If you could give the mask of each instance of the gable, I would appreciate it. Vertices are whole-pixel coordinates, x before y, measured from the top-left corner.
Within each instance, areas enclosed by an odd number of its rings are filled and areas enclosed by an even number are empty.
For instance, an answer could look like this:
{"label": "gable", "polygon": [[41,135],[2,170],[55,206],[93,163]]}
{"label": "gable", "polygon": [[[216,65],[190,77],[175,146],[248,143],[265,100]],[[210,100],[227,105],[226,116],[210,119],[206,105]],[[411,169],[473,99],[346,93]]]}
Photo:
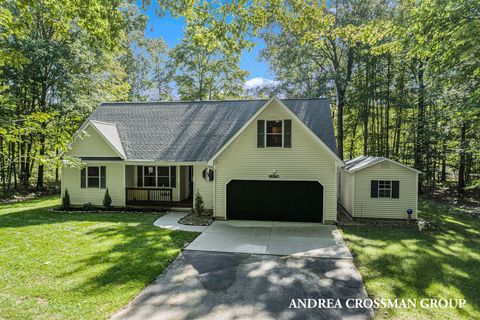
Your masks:
{"label": "gable", "polygon": [[[292,160],[309,155],[315,155],[320,157],[329,159],[333,163],[337,161],[337,158],[327,146],[319,142],[319,138],[308,129],[303,122],[298,119],[295,115],[278,100],[273,100],[265,106],[262,111],[249,121],[246,127],[242,128],[232,140],[229,144],[225,145],[223,149],[212,159],[221,159],[223,153],[231,153],[234,149],[236,154],[248,154],[254,157],[260,153],[267,154],[272,157],[284,157]],[[257,120],[292,120],[291,137],[291,148],[277,148],[273,147],[257,148]]]}
{"label": "gable", "polygon": [[416,175],[415,169],[413,169],[397,163],[393,161],[389,161],[388,159],[384,159],[384,160],[371,165],[354,172],[357,175],[374,176],[380,178],[383,176],[388,177],[397,175],[408,176],[412,176],[414,179]]}
{"label": "gable", "polygon": [[[311,148],[316,148],[320,147],[324,151],[339,164],[343,164],[342,160],[338,157],[334,151],[303,121],[299,119],[297,114],[288,107],[281,101],[274,97],[267,102],[257,113],[254,117],[253,117],[232,137],[230,141],[225,144],[209,161],[210,164],[220,155],[238,138],[243,134],[246,129],[252,130],[253,126],[257,133],[257,120],[292,120],[292,126],[295,124],[295,129],[292,127],[292,143],[294,143],[293,139],[297,139],[294,132],[306,134],[308,136],[308,140],[313,140],[314,146]],[[331,132],[333,136],[333,126]],[[335,145],[335,141],[333,139],[333,145]],[[256,146],[256,138],[254,141]],[[330,119],[329,118],[331,124],[331,117]],[[327,127],[327,132],[329,131]]]}
{"label": "gable", "polygon": [[120,157],[117,153],[105,140],[92,126],[88,126],[85,130],[86,135],[74,141],[72,145],[70,150],[65,153],[69,156],[82,157]]}

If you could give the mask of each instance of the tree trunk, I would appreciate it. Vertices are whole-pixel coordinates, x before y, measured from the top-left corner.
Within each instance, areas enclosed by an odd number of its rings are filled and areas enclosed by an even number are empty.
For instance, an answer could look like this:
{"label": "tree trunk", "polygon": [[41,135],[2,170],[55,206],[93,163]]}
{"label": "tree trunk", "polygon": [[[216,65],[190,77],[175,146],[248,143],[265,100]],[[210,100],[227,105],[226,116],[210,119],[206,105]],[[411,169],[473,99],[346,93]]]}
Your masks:
{"label": "tree trunk", "polygon": [[390,53],[387,58],[387,90],[385,119],[385,157],[389,158],[389,132],[390,128],[389,128],[390,106],[390,96],[391,74],[391,58]]}
{"label": "tree trunk", "polygon": [[339,157],[343,160],[343,142],[344,138],[343,131],[343,114],[344,106],[345,92],[342,90],[338,90],[337,95],[337,149],[337,153]]}
{"label": "tree trunk", "polygon": [[[425,129],[424,131],[425,123],[425,94],[424,71],[424,66],[421,60],[418,66],[418,77],[417,79],[419,87],[418,96],[418,102],[417,106],[418,108],[416,133],[417,137],[415,145],[415,155],[414,159],[415,163],[415,168],[423,172],[424,168],[423,158],[426,140],[425,142]],[[422,191],[423,181],[422,174],[419,175],[418,184],[418,190],[421,195]]]}
{"label": "tree trunk", "polygon": [[460,156],[459,165],[458,178],[457,191],[460,196],[463,196],[465,192],[464,187],[465,189],[466,184],[465,183],[465,175],[466,153],[466,131],[467,129],[465,121],[462,121],[461,131],[460,138]]}
{"label": "tree trunk", "polygon": [[[36,186],[37,190],[40,190],[44,188],[44,167],[43,163],[40,163],[38,167],[37,177],[37,181]],[[45,154],[45,136],[42,134],[40,141],[41,146],[39,154],[40,158],[42,158]]]}
{"label": "tree trunk", "polygon": [[442,150],[441,169],[441,176],[440,178],[441,182],[445,183],[446,181],[446,163],[447,147],[445,138],[442,142]]}

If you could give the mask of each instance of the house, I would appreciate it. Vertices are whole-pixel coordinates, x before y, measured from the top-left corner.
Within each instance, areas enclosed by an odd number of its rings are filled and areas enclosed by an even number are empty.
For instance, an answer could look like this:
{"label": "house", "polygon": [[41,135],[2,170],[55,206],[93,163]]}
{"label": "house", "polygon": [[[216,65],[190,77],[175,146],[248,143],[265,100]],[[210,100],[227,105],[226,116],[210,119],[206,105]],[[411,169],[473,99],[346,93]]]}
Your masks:
{"label": "house", "polygon": [[[192,200],[197,193],[202,196],[206,209],[212,212],[216,219],[240,219],[334,223],[337,219],[337,181],[344,163],[336,154],[335,137],[329,104],[326,99],[279,99],[274,97],[268,100],[244,100],[177,102],[101,103],[79,130],[86,136],[74,139],[70,150],[63,156],[80,158],[86,166],[81,169],[66,165],[62,171],[62,194],[68,189],[72,206],[90,202],[95,205],[101,205],[107,187],[114,206],[154,205],[192,207]],[[356,205],[354,213],[364,212]],[[402,187],[407,185],[402,179]]]}
{"label": "house", "polygon": [[279,99],[274,97],[268,100],[250,100],[138,103],[102,103],[79,129],[86,133],[85,137],[76,139],[65,156],[79,157],[87,166],[83,169],[65,167],[62,173],[62,192],[68,188],[72,205],[82,205],[87,202],[100,206],[107,187],[114,206],[170,203],[191,205],[192,198],[197,191],[202,197],[206,208],[212,211],[216,219],[241,219],[311,221],[330,223],[336,221],[337,170],[344,164],[336,155],[336,146],[329,104],[326,99]]}
{"label": "house", "polygon": [[412,219],[417,219],[418,187],[418,177],[419,171],[387,158],[381,157],[362,156],[345,162],[345,166],[340,170],[339,187],[341,190],[339,197],[339,201],[343,208],[347,210],[353,218],[374,218],[397,219],[408,219],[407,210],[412,209]]}

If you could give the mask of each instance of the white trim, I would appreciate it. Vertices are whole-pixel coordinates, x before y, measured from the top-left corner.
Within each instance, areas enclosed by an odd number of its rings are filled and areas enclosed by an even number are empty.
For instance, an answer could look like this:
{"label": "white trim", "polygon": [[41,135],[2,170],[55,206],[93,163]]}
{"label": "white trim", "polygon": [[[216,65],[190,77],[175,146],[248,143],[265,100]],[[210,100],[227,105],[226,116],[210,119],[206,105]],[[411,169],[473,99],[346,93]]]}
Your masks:
{"label": "white trim", "polygon": [[129,160],[125,160],[125,164],[128,165],[147,165],[150,163],[153,165],[163,165],[161,164],[170,165],[184,165],[182,166],[196,165],[200,164],[203,165],[207,165],[207,161],[201,162],[185,162],[171,161],[159,160],[139,159],[127,159]]}
{"label": "white trim", "polygon": [[352,217],[355,217],[355,193],[356,188],[355,183],[355,174],[353,173],[351,173],[346,170],[344,171],[352,175],[352,184],[351,188],[352,200]]}
{"label": "white trim", "polygon": [[[303,129],[307,131],[320,145],[326,149],[329,154],[333,156],[337,163],[343,166],[344,162],[339,158],[337,154],[332,151],[321,139],[306,126],[304,122],[299,119],[282,101],[275,96],[273,96],[259,109],[233,137],[207,162],[210,164],[232,143],[263,111],[274,101],[278,103],[289,113],[292,118],[297,121],[301,125]],[[283,140],[282,143],[283,146]]]}
{"label": "white trim", "polygon": [[262,113],[271,102],[273,102],[275,97],[272,97],[241,127],[230,140],[221,147],[219,151],[211,157],[212,158],[208,160],[208,165],[212,165],[214,160],[232,143],[258,116]]}
{"label": "white trim", "polygon": [[379,164],[385,161],[389,161],[390,162],[406,169],[408,169],[418,174],[419,174],[422,172],[416,169],[415,169],[403,164],[388,158],[383,158],[379,161],[375,162],[360,167],[356,169],[349,169],[345,168],[345,170],[346,170],[353,173],[359,171],[377,164]]}
{"label": "white trim", "polygon": [[[322,187],[323,194],[322,195],[323,199],[322,208],[322,224],[325,224],[325,187],[319,180],[313,179],[296,179],[292,178],[292,179],[269,178],[256,178],[252,179],[238,178],[231,178],[225,183],[224,188],[224,195],[225,199],[224,204],[224,211],[225,215],[224,219],[228,221],[227,212],[227,186],[230,182],[234,180],[249,181],[269,181],[273,182],[278,181],[301,181],[318,182]],[[317,222],[311,222],[314,223],[319,223]],[[337,220],[334,221],[338,221],[338,218]]]}
{"label": "white trim", "polygon": [[[89,165],[85,166],[85,189],[107,189],[107,187],[103,188],[101,187],[102,183],[101,172],[101,165]],[[89,187],[88,182],[89,177],[88,172],[88,168],[90,167],[94,167],[98,168],[98,179],[99,182],[98,187]],[[106,165],[105,167],[105,181],[106,179]],[[97,176],[92,176],[92,178],[96,178]],[[106,180],[105,182],[105,187],[106,185]],[[80,173],[81,175],[81,170]]]}
{"label": "white trim", "polygon": [[416,202],[415,203],[415,208],[416,220],[418,220],[418,173],[416,176],[416,181],[415,188],[416,186],[415,198]]}

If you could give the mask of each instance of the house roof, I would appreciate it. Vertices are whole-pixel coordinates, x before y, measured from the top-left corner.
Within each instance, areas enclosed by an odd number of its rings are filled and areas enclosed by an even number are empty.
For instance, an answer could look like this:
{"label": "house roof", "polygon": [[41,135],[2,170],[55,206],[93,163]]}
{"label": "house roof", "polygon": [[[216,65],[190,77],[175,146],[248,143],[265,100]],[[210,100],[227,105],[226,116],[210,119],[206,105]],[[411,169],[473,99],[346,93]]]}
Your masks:
{"label": "house roof", "polygon": [[384,161],[387,161],[408,169],[417,173],[422,173],[415,169],[398,162],[385,157],[365,156],[361,156],[350,160],[346,161],[345,162],[344,170],[345,169],[351,172],[355,172],[366,168]]}
{"label": "house roof", "polygon": [[106,142],[110,144],[113,147],[114,151],[118,153],[120,157],[125,159],[126,155],[118,132],[117,126],[113,123],[102,122],[93,120],[90,120],[91,125],[105,138]]}
{"label": "house roof", "polygon": [[[230,100],[226,101],[161,102],[129,103],[101,103],[88,119],[89,121],[107,123],[116,127],[126,158],[132,160],[156,160],[178,162],[200,162],[207,161],[243,127],[246,122],[269,100]],[[282,102],[317,136],[335,153],[336,145],[329,105],[327,99],[283,99]]]}

